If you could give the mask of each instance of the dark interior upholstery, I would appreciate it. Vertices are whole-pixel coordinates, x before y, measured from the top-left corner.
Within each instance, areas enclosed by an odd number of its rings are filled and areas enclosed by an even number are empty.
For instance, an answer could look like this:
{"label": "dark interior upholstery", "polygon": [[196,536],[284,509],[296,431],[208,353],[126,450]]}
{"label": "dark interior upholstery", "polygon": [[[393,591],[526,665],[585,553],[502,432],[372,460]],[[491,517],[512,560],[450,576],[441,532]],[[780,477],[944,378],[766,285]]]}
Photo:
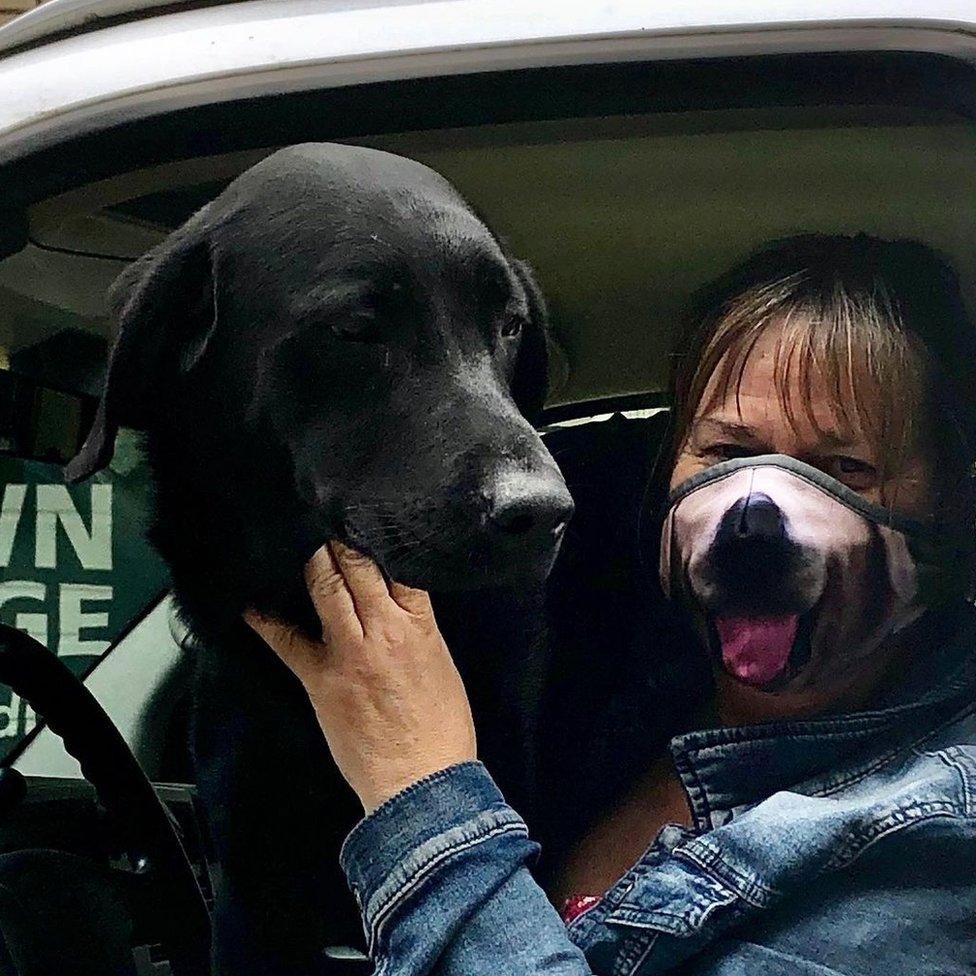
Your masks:
{"label": "dark interior upholstery", "polygon": [[544,769],[545,816],[537,831],[550,853],[556,853],[577,835],[685,723],[710,683],[705,658],[693,651],[692,638],[664,600],[657,578],[658,542],[666,488],[669,414],[663,411],[646,418],[628,419],[618,414],[605,421],[556,429],[546,434],[546,442],[563,471],[577,508],[549,586],[549,625],[554,649],[544,714],[542,754],[549,760]]}

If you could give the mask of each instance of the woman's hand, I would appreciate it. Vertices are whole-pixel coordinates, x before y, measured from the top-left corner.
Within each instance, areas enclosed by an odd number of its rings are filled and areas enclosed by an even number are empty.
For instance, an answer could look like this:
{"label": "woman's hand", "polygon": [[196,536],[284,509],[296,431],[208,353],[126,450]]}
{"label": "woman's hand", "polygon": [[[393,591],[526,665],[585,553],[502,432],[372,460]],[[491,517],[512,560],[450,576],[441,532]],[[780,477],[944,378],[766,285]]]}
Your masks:
{"label": "woman's hand", "polygon": [[322,625],[322,641],[312,640],[291,626],[248,610],[244,618],[304,684],[339,770],[360,798],[367,814],[408,785],[429,774],[476,757],[475,735],[469,703],[460,677],[437,626],[427,592],[392,583],[388,585],[373,561],[337,542],[329,542],[314,554],[305,567],[306,584]]}

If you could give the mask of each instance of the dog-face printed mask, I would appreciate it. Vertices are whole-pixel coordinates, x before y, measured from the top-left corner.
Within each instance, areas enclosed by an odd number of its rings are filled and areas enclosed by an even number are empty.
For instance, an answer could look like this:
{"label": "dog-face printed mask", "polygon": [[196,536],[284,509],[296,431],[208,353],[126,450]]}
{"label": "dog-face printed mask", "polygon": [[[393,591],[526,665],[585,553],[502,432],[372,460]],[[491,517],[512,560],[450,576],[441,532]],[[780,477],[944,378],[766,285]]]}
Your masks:
{"label": "dog-face printed mask", "polygon": [[933,526],[903,517],[872,503],[824,472],[786,455],[765,455],[722,462],[696,474],[672,490],[661,540],[660,575],[665,594],[691,611],[699,634],[729,675],[741,682],[771,693],[820,689],[847,684],[884,640],[914,621],[937,596],[948,571],[938,532]]}

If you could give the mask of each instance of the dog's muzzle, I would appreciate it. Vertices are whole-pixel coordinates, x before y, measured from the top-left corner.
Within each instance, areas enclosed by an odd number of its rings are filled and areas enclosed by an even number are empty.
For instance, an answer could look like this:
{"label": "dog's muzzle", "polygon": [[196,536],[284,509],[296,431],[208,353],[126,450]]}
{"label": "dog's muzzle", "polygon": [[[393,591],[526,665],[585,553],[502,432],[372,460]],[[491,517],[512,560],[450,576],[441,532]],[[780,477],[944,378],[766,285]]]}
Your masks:
{"label": "dog's muzzle", "polygon": [[691,610],[700,633],[728,673],[739,681],[771,691],[782,689],[804,671],[821,667],[831,658],[837,667],[849,666],[920,615],[939,589],[932,584],[951,571],[938,527],[901,516],[869,501],[818,469],[785,455],[766,455],[723,462],[694,475],[672,491],[661,538],[660,575],[665,594]]}

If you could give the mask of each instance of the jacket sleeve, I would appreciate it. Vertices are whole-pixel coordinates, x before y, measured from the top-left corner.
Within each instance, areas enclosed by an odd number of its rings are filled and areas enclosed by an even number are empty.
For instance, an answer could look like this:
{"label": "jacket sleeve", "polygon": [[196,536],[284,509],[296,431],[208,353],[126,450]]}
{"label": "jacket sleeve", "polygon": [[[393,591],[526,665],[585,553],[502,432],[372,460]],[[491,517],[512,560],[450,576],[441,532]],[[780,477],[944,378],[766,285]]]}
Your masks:
{"label": "jacket sleeve", "polygon": [[341,855],[342,866],[361,911],[376,976],[479,976],[503,972],[508,976],[592,976],[582,952],[570,941],[559,915],[532,878],[527,865],[538,854],[538,846],[529,839],[525,822],[508,806],[481,762],[455,765],[411,785],[360,822],[346,840]]}

